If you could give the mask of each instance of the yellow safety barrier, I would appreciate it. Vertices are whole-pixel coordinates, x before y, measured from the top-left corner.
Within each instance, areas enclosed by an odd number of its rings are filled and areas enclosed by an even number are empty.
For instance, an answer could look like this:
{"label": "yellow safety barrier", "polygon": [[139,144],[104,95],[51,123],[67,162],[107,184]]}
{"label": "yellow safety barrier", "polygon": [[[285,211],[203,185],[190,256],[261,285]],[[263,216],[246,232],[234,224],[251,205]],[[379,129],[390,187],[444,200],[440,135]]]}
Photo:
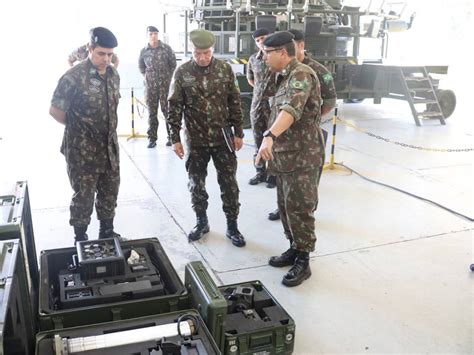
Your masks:
{"label": "yellow safety barrier", "polygon": [[119,137],[127,137],[127,141],[131,139],[138,138],[147,138],[147,135],[139,134],[140,133],[135,131],[135,117],[134,113],[136,105],[136,100],[134,94],[134,90],[132,86],[131,91],[131,133],[130,135],[124,134],[120,134]]}
{"label": "yellow safety barrier", "polygon": [[337,118],[338,120],[337,113],[337,108],[335,108],[334,116],[333,116],[332,120],[333,126],[331,144],[331,151],[329,161],[329,163],[324,164],[323,169],[323,171],[331,170],[332,171],[342,171],[349,172],[350,175],[351,173],[352,172],[340,163],[335,163],[334,159],[335,153],[336,136]]}

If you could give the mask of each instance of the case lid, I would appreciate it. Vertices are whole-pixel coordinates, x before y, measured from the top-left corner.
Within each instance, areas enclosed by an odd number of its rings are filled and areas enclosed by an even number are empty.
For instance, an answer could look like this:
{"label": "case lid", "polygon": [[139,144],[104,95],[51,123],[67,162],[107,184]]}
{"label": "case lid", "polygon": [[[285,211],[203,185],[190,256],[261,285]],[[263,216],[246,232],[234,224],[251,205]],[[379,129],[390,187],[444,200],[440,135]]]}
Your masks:
{"label": "case lid", "polygon": [[227,313],[227,302],[201,261],[195,261],[187,264],[185,268],[185,285],[189,293],[190,297],[191,306],[199,311],[203,319],[207,325],[212,335],[221,349],[224,344],[225,339],[225,335],[223,330]]}
{"label": "case lid", "polygon": [[39,281],[38,262],[32,222],[27,182],[25,181],[17,181],[19,182],[7,184],[7,183],[0,184],[0,240],[20,239],[24,263],[27,270],[29,287],[31,294],[35,301],[39,286]]}

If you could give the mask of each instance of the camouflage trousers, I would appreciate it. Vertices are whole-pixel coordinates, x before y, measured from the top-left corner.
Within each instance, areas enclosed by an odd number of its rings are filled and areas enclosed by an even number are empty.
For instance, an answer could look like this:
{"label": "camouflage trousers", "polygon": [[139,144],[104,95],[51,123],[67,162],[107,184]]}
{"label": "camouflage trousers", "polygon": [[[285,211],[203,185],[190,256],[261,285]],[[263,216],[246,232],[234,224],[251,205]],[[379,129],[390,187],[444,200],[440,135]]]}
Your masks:
{"label": "camouflage trousers", "polygon": [[[168,114],[167,109],[168,101],[167,103],[168,89],[169,86],[163,85],[158,88],[154,87],[147,87],[146,92],[146,101],[148,109],[149,116],[148,117],[148,127],[147,133],[148,137],[152,140],[157,140],[159,123],[158,118],[158,106],[160,106],[163,115],[166,121]],[[170,135],[169,126],[167,122],[166,123],[167,136],[169,139]]]}
{"label": "camouflage trousers", "polygon": [[190,147],[189,152],[185,164],[189,178],[188,187],[191,194],[191,200],[193,209],[197,215],[204,214],[208,207],[208,200],[209,196],[206,190],[205,183],[207,175],[207,169],[211,156],[217,173],[218,183],[220,187],[223,210],[228,219],[237,219],[239,212],[240,205],[239,200],[239,190],[236,178],[237,162],[236,155],[228,150],[226,145],[215,147]]}
{"label": "camouflage trousers", "polygon": [[87,172],[68,166],[68,174],[71,186],[74,191],[70,206],[70,225],[75,226],[86,226],[90,224],[95,199],[95,206],[98,220],[110,219],[114,218],[120,182],[120,174],[119,170],[115,171],[108,168],[102,173]]}
{"label": "camouflage trousers", "polygon": [[261,102],[257,103],[252,102],[252,107],[250,111],[250,116],[255,145],[255,151],[253,157],[253,161],[257,172],[265,172],[266,168],[265,161],[262,160],[259,165],[255,165],[255,160],[259,149],[262,143],[263,138],[263,134],[268,128],[268,123],[270,116],[270,112],[271,112],[268,100],[262,100]]}
{"label": "camouflage trousers", "polygon": [[277,174],[277,198],[281,221],[283,226],[284,232],[288,239],[293,239],[292,248],[302,251],[309,252],[314,251],[316,241],[314,212],[318,204],[318,185],[322,171],[319,167],[307,170],[302,170],[290,173],[283,173]]}

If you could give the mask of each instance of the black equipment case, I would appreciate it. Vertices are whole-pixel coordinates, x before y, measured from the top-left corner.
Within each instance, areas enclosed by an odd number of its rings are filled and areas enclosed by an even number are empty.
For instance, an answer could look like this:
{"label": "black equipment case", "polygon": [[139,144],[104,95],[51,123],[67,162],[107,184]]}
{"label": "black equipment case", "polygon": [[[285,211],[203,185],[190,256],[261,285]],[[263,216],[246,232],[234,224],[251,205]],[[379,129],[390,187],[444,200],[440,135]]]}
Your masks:
{"label": "black equipment case", "polygon": [[[100,355],[145,355],[154,354],[159,355],[182,354],[210,355],[221,354],[198,312],[194,310],[187,310],[183,311],[143,317],[132,319],[64,329],[52,330],[38,333],[36,340],[36,355],[75,354]],[[134,330],[146,331],[146,328],[166,324],[177,323],[181,319],[192,319],[197,326],[194,335],[184,337],[179,335],[163,338],[158,338],[153,340],[139,341],[131,344],[116,346],[110,346],[99,349],[79,352],[71,352],[67,345],[68,339],[98,336],[119,332]]]}
{"label": "black equipment case", "polygon": [[40,257],[40,279],[39,325],[42,331],[141,317],[148,315],[166,313],[188,308],[188,293],[157,238],[122,241],[118,243],[114,238],[76,243],[76,248],[66,248],[42,251]]}

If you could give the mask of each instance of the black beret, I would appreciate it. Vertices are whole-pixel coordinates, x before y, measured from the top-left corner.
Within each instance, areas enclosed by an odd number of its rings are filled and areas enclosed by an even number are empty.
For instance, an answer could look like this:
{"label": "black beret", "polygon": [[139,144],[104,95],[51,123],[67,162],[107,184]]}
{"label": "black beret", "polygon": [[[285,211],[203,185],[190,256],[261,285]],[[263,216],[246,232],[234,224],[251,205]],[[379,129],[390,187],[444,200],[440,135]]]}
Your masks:
{"label": "black beret", "polygon": [[252,36],[254,39],[261,36],[267,35],[271,32],[266,28],[259,28],[253,32]]}
{"label": "black beret", "polygon": [[300,41],[304,40],[304,35],[302,31],[295,29],[291,29],[287,31],[291,33],[294,35],[294,41]]}
{"label": "black beret", "polygon": [[263,44],[266,47],[280,47],[285,45],[293,41],[294,37],[295,36],[291,33],[286,31],[280,31],[268,36],[264,41]]}
{"label": "black beret", "polygon": [[114,34],[109,30],[107,28],[101,27],[96,27],[90,30],[90,40],[91,44],[99,46],[105,48],[113,48],[117,47],[118,43],[116,38]]}
{"label": "black beret", "polygon": [[159,30],[154,26],[148,26],[147,28],[147,32],[159,32]]}

